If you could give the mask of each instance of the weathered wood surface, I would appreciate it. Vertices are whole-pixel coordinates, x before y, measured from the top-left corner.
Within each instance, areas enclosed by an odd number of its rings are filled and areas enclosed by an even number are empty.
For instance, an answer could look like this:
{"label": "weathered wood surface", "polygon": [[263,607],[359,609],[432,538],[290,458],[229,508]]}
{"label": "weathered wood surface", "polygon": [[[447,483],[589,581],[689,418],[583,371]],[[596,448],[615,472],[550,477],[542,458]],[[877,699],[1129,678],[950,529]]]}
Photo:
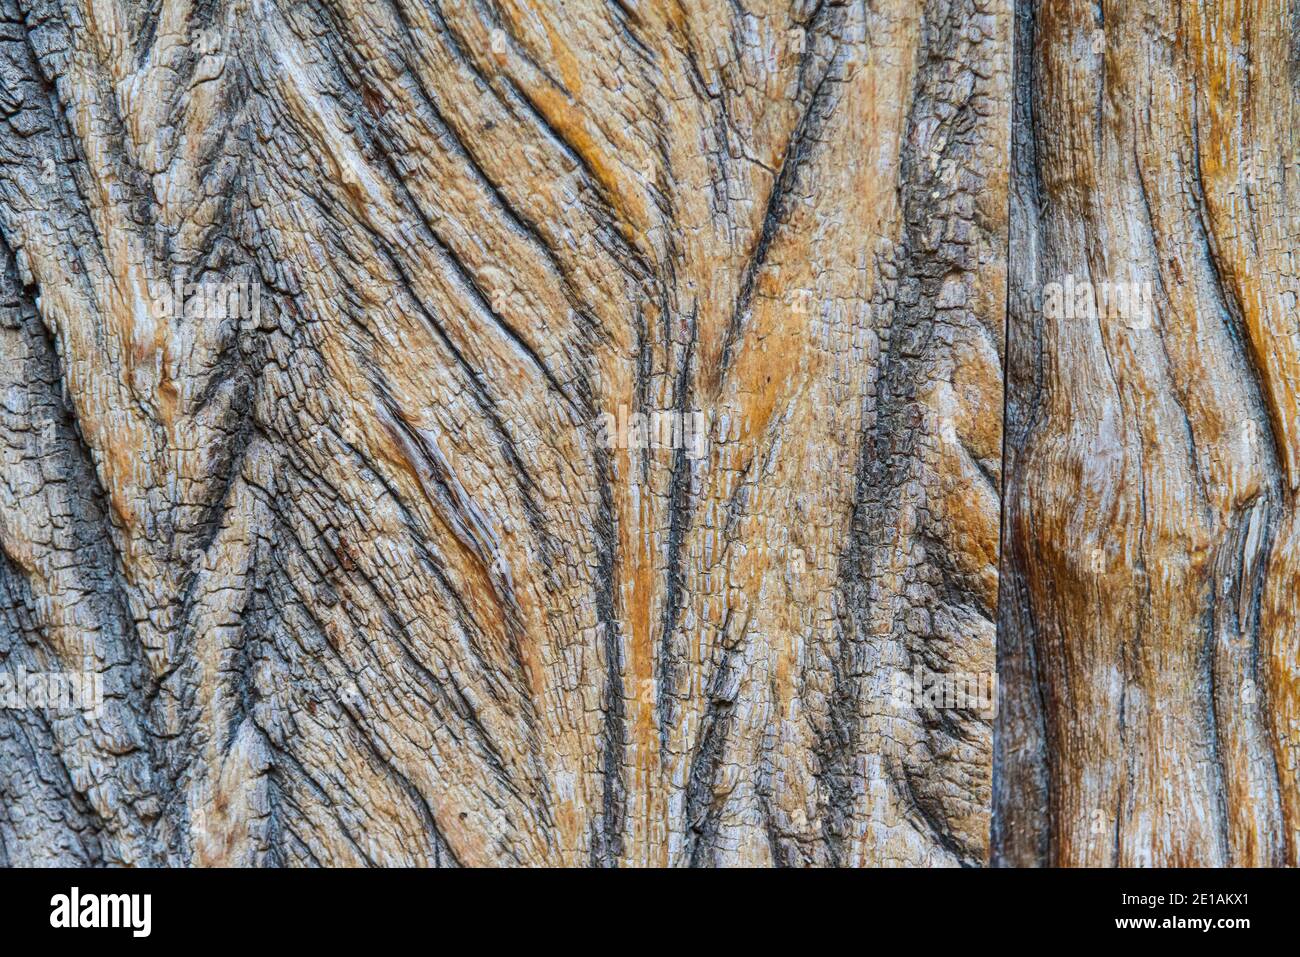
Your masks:
{"label": "weathered wood surface", "polygon": [[[1300,479],[1300,341],[1297,336],[1300,221],[1296,138],[1300,108],[1295,6],[1278,0],[1183,3],[1155,0],[1100,4],[1079,1],[1020,4],[1017,13],[1008,364],[1006,485],[999,646],[1000,707],[996,730],[994,861],[1007,864],[1104,865],[1272,865],[1300,863],[1300,539],[1295,497]],[[1062,315],[1040,302],[1044,289],[1070,275],[1079,282],[1150,284],[1151,314]]]}
{"label": "weathered wood surface", "polygon": [[[107,699],[100,717],[0,710],[0,864],[972,864],[987,858],[992,737],[987,714],[892,702],[888,682],[898,671],[969,675],[991,671],[997,580],[1011,31],[1007,0],[836,2],[367,0],[188,2],[0,0],[0,667],[100,672]],[[619,409],[703,416],[706,449],[605,448],[602,431]],[[159,315],[157,284],[243,282],[259,296],[250,319]],[[1280,544],[1284,473],[1260,467],[1258,508]]]}

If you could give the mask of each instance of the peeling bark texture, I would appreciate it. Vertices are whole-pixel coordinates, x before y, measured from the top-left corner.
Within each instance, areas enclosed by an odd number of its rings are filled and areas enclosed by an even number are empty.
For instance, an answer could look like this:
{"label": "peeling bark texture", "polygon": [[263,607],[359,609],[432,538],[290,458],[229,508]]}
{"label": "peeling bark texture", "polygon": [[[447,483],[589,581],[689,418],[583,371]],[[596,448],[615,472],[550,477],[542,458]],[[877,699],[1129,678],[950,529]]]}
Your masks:
{"label": "peeling bark texture", "polygon": [[[898,674],[978,675],[994,669],[1013,17],[1009,0],[309,0],[0,0],[0,669],[98,674],[104,690],[100,714],[0,709],[0,863],[122,865],[978,865],[988,858],[992,725],[979,710],[897,703],[890,684]],[[1141,452],[1140,429],[1191,389],[1207,406],[1167,431],[1208,430],[1149,469],[1172,487],[1199,474],[1178,457],[1205,448],[1197,509],[1145,534],[1179,536],[1164,553],[1195,556],[1161,587],[1182,608],[1198,588],[1225,587],[1212,616],[1190,623],[1175,662],[1227,700],[1235,655],[1252,656],[1264,680],[1292,653],[1276,626],[1292,597],[1293,350],[1276,336],[1282,262],[1279,179],[1237,197],[1226,152],[1234,129],[1201,115],[1203,177],[1183,168],[1197,152],[1143,145],[1153,209],[1186,278],[1178,314],[1234,346],[1220,358],[1130,356],[1126,434],[1098,424],[1114,456]],[[1279,739],[1257,712],[1235,712],[1199,694],[1165,717],[1196,721],[1219,749],[1183,755],[1234,816],[1186,822],[1206,853],[1281,857],[1283,846],[1248,843],[1281,815],[1281,752],[1262,781],[1219,774]],[[160,306],[165,283],[238,285],[257,306],[223,318]],[[1265,130],[1289,116],[1290,73],[1259,89],[1206,84],[1197,96],[1245,97]],[[1077,446],[1021,397],[1019,427],[1035,426],[1020,469]],[[692,439],[636,448],[637,413],[705,425]],[[1107,126],[1107,156],[1186,120],[1171,103],[1133,129]],[[1096,684],[1098,745],[1116,745],[1119,680]],[[1288,63],[1268,22],[1242,19],[1270,66]],[[1098,618],[1175,612],[1128,592]],[[1140,727],[1156,689],[1133,684],[1126,727]],[[1238,449],[1217,428],[1257,421],[1257,445]],[[1206,70],[1185,49],[1159,48],[1168,71]],[[1094,329],[1050,340],[1097,356]],[[1120,396],[1105,392],[1083,421],[1120,412]],[[1052,264],[1074,251],[1063,235],[1041,248]],[[1145,666],[1133,623],[1130,680]],[[1125,43],[1153,43],[1133,18]]]}
{"label": "peeling bark texture", "polygon": [[[1018,3],[1013,133],[1005,519],[999,641],[1000,706],[995,745],[994,862],[1015,865],[1295,865],[1300,862],[1300,526],[1300,346],[1296,321],[1300,274],[1293,257],[1300,234],[1296,134],[1300,112],[1300,12],[1291,0],[1076,2]],[[1068,275],[1076,282],[1135,282],[1150,289],[1150,313],[1061,316],[1044,294]]]}

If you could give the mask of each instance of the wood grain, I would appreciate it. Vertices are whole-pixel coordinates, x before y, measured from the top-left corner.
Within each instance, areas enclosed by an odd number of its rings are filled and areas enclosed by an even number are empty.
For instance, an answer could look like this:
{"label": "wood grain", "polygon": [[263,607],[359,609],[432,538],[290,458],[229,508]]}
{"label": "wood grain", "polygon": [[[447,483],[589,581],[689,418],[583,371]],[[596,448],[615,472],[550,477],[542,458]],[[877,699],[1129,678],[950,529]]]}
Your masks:
{"label": "wood grain", "polygon": [[[1008,865],[1279,865],[1300,863],[1300,631],[1296,626],[1300,543],[1295,496],[1300,479],[1300,368],[1296,321],[1300,275],[1293,260],[1300,220],[1295,194],[1297,117],[1296,7],[1282,0],[1206,3],[1137,0],[1124,4],[1071,2],[1022,3],[1017,13],[1007,403],[1007,477],[999,643],[1001,703],[997,725],[994,860]],[[1044,288],[1069,276],[1083,282],[1135,281],[1151,289],[1150,321],[1110,314],[1054,317],[1041,301]]]}
{"label": "wood grain", "polygon": [[[890,683],[898,673],[989,674],[997,580],[1012,22],[1008,0],[838,2],[334,0],[303,4],[264,0],[0,0],[0,546],[0,666],[100,672],[107,693],[102,718],[0,710],[0,863],[237,865],[979,865],[988,855],[992,722],[978,710],[897,704]],[[178,280],[255,290],[248,318],[159,315],[157,289]],[[609,420],[656,413],[703,417],[704,452],[605,440]]]}

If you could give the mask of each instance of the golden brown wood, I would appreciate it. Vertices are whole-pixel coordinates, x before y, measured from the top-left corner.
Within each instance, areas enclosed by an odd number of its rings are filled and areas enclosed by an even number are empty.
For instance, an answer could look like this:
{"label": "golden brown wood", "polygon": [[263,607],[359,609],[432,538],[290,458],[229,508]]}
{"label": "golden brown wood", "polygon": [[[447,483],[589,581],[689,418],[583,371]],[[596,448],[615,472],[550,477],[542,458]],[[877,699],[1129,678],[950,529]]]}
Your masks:
{"label": "golden brown wood", "polygon": [[[994,858],[1007,864],[1106,865],[1294,865],[1300,861],[1300,631],[1296,626],[1300,545],[1295,496],[1300,479],[1300,355],[1297,351],[1297,124],[1295,6],[1281,0],[1187,3],[1153,0],[1098,4],[1080,1],[1020,5],[1018,16],[1008,377],[1007,476],[999,650],[1002,699],[997,731]],[[1133,283],[1150,296],[1150,309],[1062,310],[1042,299],[1046,288],[1069,278],[1076,284]]]}

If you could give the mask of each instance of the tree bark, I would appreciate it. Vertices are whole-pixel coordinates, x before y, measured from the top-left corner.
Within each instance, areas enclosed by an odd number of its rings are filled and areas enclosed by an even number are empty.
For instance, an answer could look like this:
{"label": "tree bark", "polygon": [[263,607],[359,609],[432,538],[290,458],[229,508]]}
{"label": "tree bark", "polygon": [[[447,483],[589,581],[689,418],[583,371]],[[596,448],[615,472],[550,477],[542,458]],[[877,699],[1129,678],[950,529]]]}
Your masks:
{"label": "tree bark", "polygon": [[[979,710],[897,702],[897,675],[991,672],[997,586],[1011,29],[1008,0],[838,2],[349,0],[126,3],[122,0],[0,0],[0,668],[97,673],[106,695],[100,715],[0,709],[0,864],[435,865],[981,864],[988,854],[992,721]],[[1281,613],[1291,462],[1282,370],[1226,396],[1263,427],[1253,456],[1232,472],[1234,510],[1180,516],[1221,551],[1197,551],[1199,569],[1241,572],[1220,616],[1229,623],[1263,575],[1263,629]],[[164,314],[159,289],[177,282],[233,284],[258,296],[246,318]],[[705,425],[707,442],[638,447],[637,413]],[[1266,782],[1242,782],[1242,827],[1283,813]],[[1264,748],[1274,732],[1254,722],[1223,748]],[[1261,639],[1261,677],[1286,649],[1277,636]],[[1282,319],[1260,308],[1244,321],[1255,336]],[[1242,358],[1212,380],[1249,383]],[[1188,634],[1187,660],[1204,661],[1206,639]],[[1193,244],[1182,269],[1209,269]],[[1230,272],[1202,292],[1248,281]]]}
{"label": "tree bark", "polygon": [[[1299,114],[1295,8],[1282,2],[1186,3],[1151,0],[1102,5],[1080,2],[1020,3],[1017,14],[1007,404],[1006,502],[999,639],[1000,707],[995,752],[994,860],[1015,865],[1275,865],[1300,863],[1300,633],[1296,628],[1300,573],[1296,496],[1300,475],[1300,366],[1295,319],[1300,280],[1293,259],[1300,209],[1295,198],[1295,134]],[[1135,282],[1152,291],[1149,316],[1100,310],[1063,316],[1043,298],[1045,288],[1070,277],[1073,284]]]}

